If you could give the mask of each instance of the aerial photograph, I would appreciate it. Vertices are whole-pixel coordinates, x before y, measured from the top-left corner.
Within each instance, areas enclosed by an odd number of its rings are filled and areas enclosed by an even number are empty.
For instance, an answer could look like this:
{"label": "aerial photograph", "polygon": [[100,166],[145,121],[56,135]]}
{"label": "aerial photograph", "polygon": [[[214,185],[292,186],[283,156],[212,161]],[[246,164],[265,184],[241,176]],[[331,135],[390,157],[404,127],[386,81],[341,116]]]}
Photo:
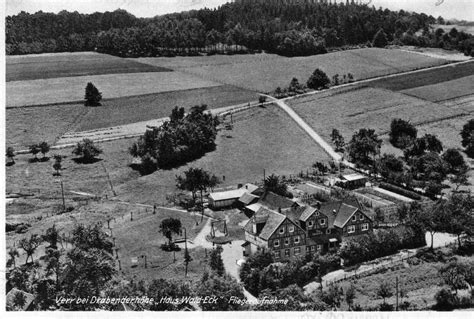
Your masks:
{"label": "aerial photograph", "polygon": [[315,319],[322,315],[383,318],[413,311],[410,318],[444,315],[473,319],[474,304],[474,0],[4,0],[4,118],[4,236],[2,240],[2,311],[10,318],[26,311],[59,313],[67,310],[111,317],[110,312],[138,312],[144,315],[167,311],[176,318],[183,312],[226,312],[246,319],[295,314],[298,318]]}

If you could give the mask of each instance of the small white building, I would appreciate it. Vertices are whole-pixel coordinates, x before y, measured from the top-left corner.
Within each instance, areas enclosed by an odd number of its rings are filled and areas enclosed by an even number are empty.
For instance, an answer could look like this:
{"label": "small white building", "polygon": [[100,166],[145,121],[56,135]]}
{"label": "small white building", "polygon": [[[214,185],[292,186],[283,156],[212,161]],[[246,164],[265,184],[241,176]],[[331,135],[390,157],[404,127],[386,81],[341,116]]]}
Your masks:
{"label": "small white building", "polygon": [[209,207],[212,209],[220,209],[230,207],[236,204],[237,200],[243,196],[246,192],[250,194],[258,189],[259,187],[255,185],[249,183],[237,189],[220,192],[210,193],[208,197],[209,201]]}

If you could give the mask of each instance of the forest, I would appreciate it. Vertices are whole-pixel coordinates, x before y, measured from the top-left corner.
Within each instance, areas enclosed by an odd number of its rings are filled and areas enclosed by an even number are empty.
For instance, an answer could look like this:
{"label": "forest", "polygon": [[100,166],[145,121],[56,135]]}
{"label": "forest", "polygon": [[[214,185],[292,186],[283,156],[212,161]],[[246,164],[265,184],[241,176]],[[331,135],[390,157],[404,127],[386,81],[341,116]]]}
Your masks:
{"label": "forest", "polygon": [[202,9],[147,18],[138,18],[123,10],[102,13],[84,14],[62,11],[57,14],[40,11],[34,14],[22,12],[17,15],[6,17],[6,54],[24,54],[50,52],[96,51],[124,57],[191,55],[225,53],[248,53],[264,51],[287,56],[299,56],[321,54],[333,49],[366,45],[371,46],[375,36],[381,29],[386,36],[387,43],[456,49],[468,55],[473,54],[474,39],[472,35],[454,29],[446,33],[441,29],[433,30],[430,25],[444,21],[442,17],[435,18],[422,13],[412,13],[401,10],[397,12],[363,4],[341,3],[337,4],[319,3],[292,4],[248,2],[226,4],[214,9]]}

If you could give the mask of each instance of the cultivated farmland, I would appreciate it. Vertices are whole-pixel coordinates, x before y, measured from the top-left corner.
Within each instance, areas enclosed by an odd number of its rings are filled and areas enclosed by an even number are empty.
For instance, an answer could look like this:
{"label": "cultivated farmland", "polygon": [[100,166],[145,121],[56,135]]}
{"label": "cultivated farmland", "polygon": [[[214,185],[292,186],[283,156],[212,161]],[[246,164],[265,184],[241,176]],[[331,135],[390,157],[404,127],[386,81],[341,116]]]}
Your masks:
{"label": "cultivated farmland", "polygon": [[90,108],[87,114],[75,130],[82,131],[121,125],[167,117],[171,114],[171,110],[176,106],[183,107],[187,110],[196,105],[206,104],[211,109],[242,103],[257,99],[255,92],[244,90],[231,86],[216,86],[212,87],[159,93],[155,94],[120,98],[104,101],[102,106],[97,108]]}
{"label": "cultivated farmland", "polygon": [[112,74],[131,73],[171,71],[168,69],[144,64],[134,61],[103,54],[92,52],[80,52],[78,53],[68,53],[46,54],[18,56],[6,56],[6,81],[17,81],[80,76],[89,75]]}
{"label": "cultivated farmland", "polygon": [[380,89],[363,87],[353,90],[338,90],[292,100],[288,102],[301,117],[329,142],[332,128],[337,128],[346,139],[350,138],[354,132],[362,128],[374,128],[378,134],[382,134],[388,131],[393,118],[402,118],[416,124],[422,124],[459,116],[466,113],[460,110],[452,110],[444,106],[433,103],[398,93]]}
{"label": "cultivated farmland", "polygon": [[82,101],[84,98],[84,90],[87,82],[93,82],[102,93],[104,99],[172,91],[186,90],[191,89],[218,86],[221,84],[212,81],[206,80],[187,74],[179,72],[150,72],[144,73],[113,74],[71,77],[47,79],[24,81],[15,81],[6,83],[6,103],[7,107],[35,105],[43,105],[57,103]]}
{"label": "cultivated farmland", "polygon": [[62,135],[72,128],[74,123],[80,120],[82,116],[86,114],[87,110],[83,105],[52,105],[54,106],[40,107],[18,108],[6,109],[6,142],[7,146],[13,146],[16,150],[25,149],[32,144],[46,141],[52,144]]}
{"label": "cultivated farmland", "polygon": [[370,86],[388,89],[398,91],[406,90],[418,87],[441,83],[470,76],[474,74],[474,61],[469,61],[464,63],[445,67],[422,71],[414,73],[382,79],[370,82]]}
{"label": "cultivated farmland", "polygon": [[[417,97],[434,102],[438,102],[457,98],[473,94],[474,92],[474,75],[471,75],[457,79],[440,83],[430,85],[422,86],[407,90],[401,91],[402,93]],[[471,106],[472,111],[474,111],[472,104]]]}
{"label": "cultivated farmland", "polygon": [[[337,74],[341,76],[348,73],[352,73],[356,79],[363,79],[444,64],[448,60],[429,57],[414,53],[398,50],[379,49],[373,48],[343,51],[316,56],[285,58],[281,57],[276,58],[271,55],[254,55],[237,58],[237,62],[232,62],[235,57],[217,59],[215,65],[210,58],[200,63],[201,57],[189,58],[173,61],[173,65],[165,62],[169,61],[159,57],[153,65],[170,67],[191,73],[206,79],[262,92],[269,92],[275,90],[277,86],[286,87],[294,76],[304,84],[315,68],[320,68],[330,76]],[[139,60],[152,64],[152,57]],[[191,61],[197,61],[198,65],[194,67]]]}

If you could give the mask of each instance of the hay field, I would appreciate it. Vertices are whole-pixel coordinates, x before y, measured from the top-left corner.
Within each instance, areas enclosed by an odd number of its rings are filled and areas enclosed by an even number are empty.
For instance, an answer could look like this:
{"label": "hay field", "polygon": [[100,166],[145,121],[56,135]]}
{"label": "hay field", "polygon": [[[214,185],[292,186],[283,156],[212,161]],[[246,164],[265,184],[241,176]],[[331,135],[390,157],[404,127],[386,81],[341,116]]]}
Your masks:
{"label": "hay field", "polygon": [[16,108],[6,109],[5,115],[6,117],[6,136],[5,141],[7,146],[12,146],[16,150],[27,149],[29,145],[45,141],[52,144],[62,135],[72,128],[74,123],[82,118],[86,114],[87,110],[83,105],[52,105],[54,106],[23,108]]}
{"label": "hay field", "polygon": [[153,65],[170,67],[197,75],[203,78],[252,90],[263,92],[269,92],[275,90],[277,86],[286,87],[294,76],[304,84],[315,69],[319,68],[326,72],[330,77],[336,74],[343,74],[352,73],[356,80],[363,79],[444,64],[448,60],[429,57],[418,54],[395,49],[391,50],[386,49],[368,48],[353,50],[343,51],[307,57],[277,58],[271,56],[251,55],[240,58],[233,56],[217,59],[216,63],[212,63],[212,59],[208,59],[199,65],[195,66],[189,61],[199,61],[204,57],[196,57],[173,61],[174,65],[166,64],[163,58],[140,60],[149,63],[156,61]]}
{"label": "hay field", "polygon": [[413,96],[433,102],[438,102],[457,98],[469,95],[474,94],[474,75],[471,75],[457,79],[436,84],[428,85],[402,91],[400,92],[402,93]]}
{"label": "hay field", "polygon": [[474,74],[474,59],[465,63],[454,65],[450,65],[440,68],[422,71],[414,73],[403,75],[372,81],[369,86],[398,91],[406,90],[418,87],[436,84],[445,82],[470,76]]}
{"label": "hay field", "polygon": [[13,56],[6,56],[6,81],[17,81],[78,76],[88,75],[111,74],[171,71],[168,69],[149,65],[105,54],[101,54],[93,52],[80,52],[76,53],[40,54],[35,55]]}
{"label": "hay field", "polygon": [[76,132],[133,123],[166,117],[170,115],[172,109],[176,106],[183,107],[187,110],[196,105],[206,104],[211,109],[237,104],[249,102],[257,99],[256,93],[250,91],[244,90],[231,86],[217,86],[211,87],[160,93],[148,95],[137,96],[108,100],[104,101],[102,107],[90,108],[87,114],[75,129]]}
{"label": "hay field", "polygon": [[330,134],[333,128],[338,129],[347,141],[357,131],[362,128],[374,128],[378,134],[383,134],[388,131],[393,118],[401,118],[410,121],[415,124],[422,124],[459,116],[467,112],[460,110],[453,110],[447,107],[398,93],[380,89],[363,87],[358,89],[348,90],[341,90],[335,93],[328,93],[294,99],[289,102],[296,112],[326,140],[330,141]]}
{"label": "hay field", "polygon": [[6,106],[9,107],[35,105],[44,105],[58,103],[81,101],[84,99],[84,93],[85,87],[88,82],[93,82],[102,93],[103,99],[107,99],[121,97],[182,90],[218,86],[221,84],[211,81],[202,79],[195,76],[179,72],[150,72],[146,73],[113,74],[69,77],[23,81],[6,82]]}

